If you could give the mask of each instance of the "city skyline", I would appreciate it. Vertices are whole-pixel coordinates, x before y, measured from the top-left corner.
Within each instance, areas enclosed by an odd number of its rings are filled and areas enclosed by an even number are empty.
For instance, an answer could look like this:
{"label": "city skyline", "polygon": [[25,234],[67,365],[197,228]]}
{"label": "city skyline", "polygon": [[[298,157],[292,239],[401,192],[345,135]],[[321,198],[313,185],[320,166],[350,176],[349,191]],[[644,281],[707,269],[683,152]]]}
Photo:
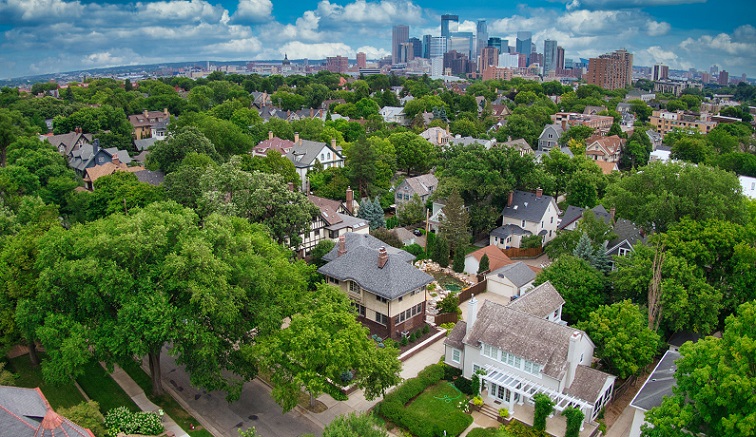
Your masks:
{"label": "city skyline", "polygon": [[478,20],[486,20],[487,36],[515,42],[517,32],[532,32],[532,41],[541,52],[547,39],[556,40],[568,58],[588,58],[623,48],[633,53],[636,65],[666,64],[672,69],[694,68],[706,71],[713,63],[735,76],[745,73],[756,78],[756,28],[747,22],[756,8],[749,0],[730,1],[726,10],[721,4],[697,0],[534,0],[526,4],[461,7],[449,1],[361,0],[341,2],[298,2],[278,0],[183,0],[130,2],[122,0],[41,0],[32,2],[20,0],[0,0],[0,78],[4,78],[112,66],[168,63],[210,58],[222,61],[282,59],[286,52],[290,59],[319,59],[340,55],[354,59],[357,52],[364,52],[370,60],[391,55],[393,25],[409,25],[409,37],[441,36],[441,15],[446,14],[459,16],[457,31],[476,33]]}

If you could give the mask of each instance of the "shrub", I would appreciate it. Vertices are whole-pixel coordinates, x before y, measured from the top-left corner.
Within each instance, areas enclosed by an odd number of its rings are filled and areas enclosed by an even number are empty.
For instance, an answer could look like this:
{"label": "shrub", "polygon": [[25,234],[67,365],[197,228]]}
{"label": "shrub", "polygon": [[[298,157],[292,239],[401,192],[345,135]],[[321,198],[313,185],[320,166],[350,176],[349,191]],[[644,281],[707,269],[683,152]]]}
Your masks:
{"label": "shrub", "polygon": [[60,415],[67,418],[78,425],[89,429],[98,437],[105,437],[106,433],[104,418],[100,411],[98,402],[93,401],[84,402],[69,408],[61,408],[57,411]]}
{"label": "shrub", "polygon": [[509,412],[507,408],[500,408],[498,412],[500,417],[504,419],[507,419],[509,416]]}
{"label": "shrub", "polygon": [[389,218],[385,220],[386,226],[386,228],[390,230],[397,227],[398,225],[398,217],[394,216]]}
{"label": "shrub", "polygon": [[114,435],[119,432],[123,432],[127,434],[133,434],[156,435],[162,433],[164,429],[159,416],[157,414],[149,412],[142,412],[132,413],[125,407],[119,407],[109,410],[105,419],[105,425],[109,433]]}
{"label": "shrub", "polygon": [[456,388],[467,395],[473,395],[472,381],[465,378],[461,377],[454,380],[454,384]]}
{"label": "shrub", "polygon": [[416,341],[417,337],[415,332],[413,332],[409,337],[409,341],[413,343]]}
{"label": "shrub", "polygon": [[403,247],[403,251],[404,250],[410,253],[416,257],[416,259],[419,259],[424,257],[425,251],[423,247],[415,243]]}
{"label": "shrub", "polygon": [[457,295],[450,294],[442,300],[437,303],[437,307],[441,313],[456,313],[459,306],[459,299]]}
{"label": "shrub", "polygon": [[477,395],[473,397],[472,401],[473,405],[477,407],[481,407],[483,404],[484,403],[482,397],[479,395]]}
{"label": "shrub", "polygon": [[456,376],[457,378],[462,375],[462,370],[459,369],[448,365],[444,364],[444,374],[443,379],[448,381],[452,381]]}
{"label": "shrub", "polygon": [[340,378],[342,383],[347,384],[354,378],[354,373],[350,370],[346,370],[342,372],[341,371]]}
{"label": "shrub", "polygon": [[535,403],[533,428],[540,431],[545,431],[546,427],[546,419],[552,413],[554,405],[554,401],[547,395],[543,393],[539,393],[533,396],[533,399]]}
{"label": "shrub", "polygon": [[422,331],[423,335],[428,334],[430,330],[429,326],[427,324],[423,326]]}
{"label": "shrub", "polygon": [[585,416],[583,412],[579,409],[572,407],[567,407],[561,414],[566,417],[566,426],[565,437],[579,437],[581,425]]}
{"label": "shrub", "polygon": [[401,340],[400,341],[400,345],[403,346],[407,346],[407,345],[409,341],[407,336],[402,336]]}

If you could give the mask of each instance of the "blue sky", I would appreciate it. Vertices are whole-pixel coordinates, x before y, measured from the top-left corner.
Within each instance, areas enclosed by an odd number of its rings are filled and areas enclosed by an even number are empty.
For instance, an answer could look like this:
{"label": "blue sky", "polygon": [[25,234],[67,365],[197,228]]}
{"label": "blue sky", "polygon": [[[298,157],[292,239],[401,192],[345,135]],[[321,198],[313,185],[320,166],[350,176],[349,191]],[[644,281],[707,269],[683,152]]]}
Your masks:
{"label": "blue sky", "polygon": [[567,58],[585,58],[624,47],[635,54],[635,65],[666,64],[673,68],[695,68],[707,70],[713,63],[729,71],[732,78],[743,73],[756,78],[756,0],[535,0],[531,1],[367,0],[144,0],[0,0],[0,78],[120,65],[203,60],[236,60],[281,59],[286,52],[291,59],[305,58],[317,59],[340,54],[353,58],[356,52],[365,51],[371,59],[389,54],[392,24],[410,25],[410,35],[439,34],[441,13],[459,14],[461,30],[473,30],[476,19],[487,19],[490,36],[509,38],[512,46],[517,30],[531,31],[540,52],[545,39],[556,39],[565,49]]}

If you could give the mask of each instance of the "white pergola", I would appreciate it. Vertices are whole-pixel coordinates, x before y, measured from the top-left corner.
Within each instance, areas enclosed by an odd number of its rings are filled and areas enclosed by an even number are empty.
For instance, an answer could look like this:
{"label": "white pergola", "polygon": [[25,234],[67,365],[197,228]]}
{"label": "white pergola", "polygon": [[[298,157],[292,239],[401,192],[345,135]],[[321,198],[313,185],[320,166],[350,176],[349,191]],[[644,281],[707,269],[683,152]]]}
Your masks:
{"label": "white pergola", "polygon": [[524,397],[532,398],[532,396],[539,393],[543,393],[549,396],[555,403],[554,410],[561,412],[568,407],[575,406],[581,409],[586,417],[594,405],[583,400],[557,391],[532,381],[523,378],[491,365],[485,365],[486,375],[480,375],[480,380],[490,382],[507,389]]}

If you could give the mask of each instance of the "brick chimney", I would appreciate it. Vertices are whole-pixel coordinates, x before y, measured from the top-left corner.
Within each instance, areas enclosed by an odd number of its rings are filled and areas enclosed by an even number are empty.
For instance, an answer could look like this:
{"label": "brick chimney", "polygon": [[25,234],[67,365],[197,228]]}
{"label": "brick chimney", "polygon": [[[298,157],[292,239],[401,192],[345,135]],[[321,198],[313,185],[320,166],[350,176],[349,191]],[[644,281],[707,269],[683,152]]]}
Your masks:
{"label": "brick chimney", "polygon": [[336,150],[337,145],[336,144],[336,140],[337,139],[333,138],[331,140],[331,148],[334,150]]}
{"label": "brick chimney", "polygon": [[562,119],[561,122],[562,129],[563,131],[567,131],[567,119]]}
{"label": "brick chimney", "polygon": [[294,143],[297,144],[301,144],[299,134],[299,132],[295,132],[294,135]]}
{"label": "brick chimney", "polygon": [[169,112],[167,107],[165,107],[163,111],[163,114],[167,117],[169,116]]}
{"label": "brick chimney", "polygon": [[353,191],[349,185],[346,191],[346,208],[350,214],[353,213],[353,208],[354,198]]}
{"label": "brick chimney", "polygon": [[293,182],[289,182],[287,183],[288,189],[288,190],[292,192],[296,191],[294,189],[294,184]]}
{"label": "brick chimney", "polygon": [[273,139],[273,133],[274,132],[270,131],[268,133],[268,139],[271,140]]}
{"label": "brick chimney", "polygon": [[381,246],[379,249],[378,254],[378,268],[382,269],[386,264],[388,260],[388,254],[385,247]]}
{"label": "brick chimney", "polygon": [[117,152],[112,156],[112,160],[111,162],[116,166],[120,166],[121,162]]}
{"label": "brick chimney", "polygon": [[541,198],[543,194],[543,190],[540,187],[536,189],[536,198]]}
{"label": "brick chimney", "polygon": [[443,131],[439,130],[437,132],[437,145],[441,145],[442,143],[442,132]]}
{"label": "brick chimney", "polygon": [[507,207],[511,207],[513,203],[513,198],[514,192],[512,191],[510,191],[508,195],[507,206]]}
{"label": "brick chimney", "polygon": [[146,108],[143,112],[143,116],[146,118],[148,118],[148,114],[149,114],[147,109]]}
{"label": "brick chimney", "polygon": [[614,221],[616,212],[616,208],[615,207],[611,207],[609,213],[612,221]]}
{"label": "brick chimney", "polygon": [[341,235],[338,240],[338,255],[339,257],[345,254],[346,252],[345,235]]}

